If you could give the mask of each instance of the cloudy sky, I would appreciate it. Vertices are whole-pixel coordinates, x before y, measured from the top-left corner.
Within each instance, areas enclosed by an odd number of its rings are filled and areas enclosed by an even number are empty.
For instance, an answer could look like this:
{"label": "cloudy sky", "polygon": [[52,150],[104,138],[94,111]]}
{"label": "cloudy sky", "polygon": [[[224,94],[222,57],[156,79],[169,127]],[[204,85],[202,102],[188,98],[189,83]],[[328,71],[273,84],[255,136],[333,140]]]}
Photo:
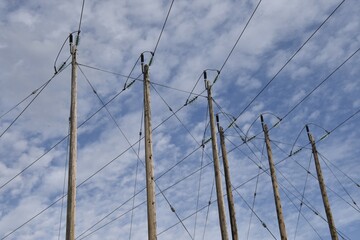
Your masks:
{"label": "cloudy sky", "polygon": [[[317,181],[313,158],[304,126],[308,124],[316,141],[333,215],[340,239],[358,239],[360,235],[359,155],[360,63],[360,2],[355,0],[280,0],[270,1],[210,0],[144,1],[87,0],[84,5],[78,53],[78,147],[76,233],[77,239],[147,239],[144,157],[143,131],[143,86],[139,57],[143,52],[147,64],[151,58],[149,51],[155,52],[150,68],[153,141],[156,186],[157,227],[158,239],[220,239],[212,156],[207,101],[202,72],[207,69],[207,77],[212,84],[214,111],[219,114],[220,125],[224,126],[235,202],[239,239],[280,239],[264,141],[259,115],[263,114],[269,127],[288,239],[329,239],[330,235]],[[67,167],[68,153],[67,140],[70,98],[69,33],[78,30],[83,1],[7,0],[0,3],[0,239],[64,239],[65,232]],[[163,33],[159,37],[168,12],[168,17]]]}

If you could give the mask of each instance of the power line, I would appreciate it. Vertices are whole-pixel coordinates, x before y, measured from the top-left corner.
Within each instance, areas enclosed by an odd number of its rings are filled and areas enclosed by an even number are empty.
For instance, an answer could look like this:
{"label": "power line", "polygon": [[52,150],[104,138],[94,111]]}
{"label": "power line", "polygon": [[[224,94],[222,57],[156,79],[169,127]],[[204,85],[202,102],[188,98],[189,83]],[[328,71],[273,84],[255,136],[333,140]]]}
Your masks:
{"label": "power line", "polygon": [[272,232],[270,230],[265,223],[251,207],[244,198],[237,190],[237,188],[234,188],[233,191],[235,191],[240,197],[244,202],[246,205],[256,217],[260,222],[264,228],[268,231],[273,238],[276,239],[276,238]]}
{"label": "power line", "polygon": [[[261,169],[259,166],[258,173],[256,180],[255,188],[253,197],[252,208],[253,210],[255,207],[255,201],[256,199],[258,186],[259,180],[260,175],[259,174],[261,170]],[[251,212],[247,234],[247,240],[249,239],[250,230],[251,226],[252,216],[253,216],[253,212]],[[263,145],[262,152],[261,156],[263,156],[263,152],[265,147],[264,141]],[[261,159],[260,160],[261,162]]]}
{"label": "power line", "polygon": [[68,135],[64,137],[54,145],[51,147],[46,151],[43,154],[28,165],[15,175],[7,181],[0,186],[0,191],[3,188],[23,173],[33,165],[46,155],[52,150],[60,144],[66,139],[67,139],[69,135]]}
{"label": "power line", "polygon": [[[213,200],[212,201],[210,197],[208,204],[198,209],[194,212],[190,214],[186,217],[181,220],[183,221],[191,217],[201,211],[208,207],[209,210],[210,205],[211,205],[217,201],[217,199]],[[253,210],[253,209],[249,207],[249,205],[246,201],[240,194],[241,193],[237,192],[238,194],[243,200],[249,208],[257,217],[261,223],[263,227],[267,229],[274,239],[276,239],[276,238],[268,228],[264,222],[261,219]],[[158,234],[159,235],[163,234],[164,233],[174,227],[180,223],[181,222],[178,222],[167,228]],[[205,232],[205,228],[204,231],[203,238],[204,240]],[[208,213],[207,211],[207,215],[208,217]],[[206,229],[206,224],[205,227]]]}
{"label": "power line", "polygon": [[[265,168],[265,166],[261,166],[256,163],[255,161],[245,154],[243,153],[245,155],[252,161],[253,161],[256,166],[261,170],[256,176],[251,178],[247,181],[246,180],[243,184],[233,189],[237,189],[240,187],[257,178],[262,174],[265,173],[269,175],[269,173],[267,172],[269,169],[270,168]],[[289,184],[294,188],[296,192],[300,193],[296,188],[278,169],[278,171]],[[293,156],[291,155],[288,156],[281,160],[274,164],[276,166],[283,162],[289,158]],[[294,196],[297,198],[298,198],[295,194],[291,193],[284,185],[280,183],[281,188],[288,191],[289,192]],[[307,201],[308,202],[309,208],[312,209],[316,209],[309,203],[311,202]],[[298,165],[305,169],[303,166],[296,161],[295,161]],[[275,144],[277,147],[285,153],[285,151],[280,148]],[[239,147],[234,148],[240,150]],[[235,144],[233,143],[229,140],[234,146]],[[304,147],[300,148],[303,149],[304,149]]]}
{"label": "power line", "polygon": [[[52,150],[65,140],[68,136],[69,135],[66,135],[55,144],[51,147],[43,154],[20,171],[20,172],[15,175],[10,179],[0,186],[0,190],[1,189],[11,182],[20,175],[24,172],[41,159],[46,155]],[[103,106],[102,106],[83,122],[78,126],[78,128],[82,127],[84,125],[93,117],[98,113],[105,107]],[[115,99],[115,98],[121,94],[124,90],[123,90],[117,94],[105,104],[105,106]]]}
{"label": "power line", "polygon": [[82,3],[82,5],[80,17],[78,29],[78,36],[80,34],[82,21],[84,8],[85,2],[85,0],[83,0]]}
{"label": "power line", "polygon": [[[172,0],[164,22],[160,33],[154,49],[153,52],[153,56],[154,56],[156,52],[161,38],[167,22],[168,20],[168,18],[172,9],[174,1],[175,0]],[[149,65],[151,65],[150,63]]]}
{"label": "power line", "polygon": [[[320,235],[311,222],[305,217],[303,213],[300,212],[301,207],[297,208],[296,204],[294,202],[290,197],[288,193],[289,193],[297,198],[298,201],[300,199],[297,197],[291,192],[286,188],[283,185],[283,191],[285,195],[292,204],[296,210],[297,209],[299,212],[299,216],[301,215],[320,239],[322,239]],[[303,200],[304,199],[302,195],[302,200]],[[301,201],[301,202],[302,204],[303,202]],[[317,213],[316,215],[318,215]],[[292,184],[291,185],[292,187]]]}
{"label": "power line", "polygon": [[[349,117],[346,121],[342,122],[344,123],[352,117]],[[358,112],[352,115],[353,116],[355,116],[359,111]],[[338,128],[340,126],[338,126],[334,129],[332,130],[334,130]]]}
{"label": "power line", "polygon": [[[69,151],[70,143],[69,145],[70,127],[70,122],[69,120],[68,133],[67,142],[66,146],[67,146],[66,158],[64,168],[63,188],[62,193],[63,197],[65,194],[66,179],[67,171],[67,167],[69,155]],[[58,240],[60,240],[61,232],[62,223],[63,207],[64,199],[62,198],[61,202],[61,206],[59,223]]]}
{"label": "power line", "polygon": [[[119,209],[136,196],[140,193],[146,189],[144,188],[140,189],[135,195],[128,199],[119,206],[112,211],[100,220],[98,221],[89,228],[84,232],[77,237],[78,238],[83,235],[87,232],[92,228],[97,225],[108,217],[113,213]],[[166,191],[170,189],[183,181],[197,173],[197,172],[210,165],[211,165],[211,162],[210,162],[206,164],[201,168],[196,170],[184,177],[174,183],[166,188],[161,191]],[[94,233],[113,222],[118,219],[122,217],[124,214],[121,215],[111,220],[93,231],[87,235],[81,238],[82,239]],[[134,210],[140,206],[146,203],[146,201],[143,201],[143,202],[139,204],[133,208],[128,211]],[[157,193],[156,196],[160,195],[162,193]]]}
{"label": "power line", "polygon": [[[199,145],[199,143],[188,128],[186,126],[177,115],[178,114],[174,113],[175,118],[179,121],[182,126],[187,132],[195,142]],[[169,111],[173,113],[173,111],[169,104],[167,102],[156,88],[150,83],[155,92],[156,92],[161,99],[167,107],[168,107]]]}
{"label": "power line", "polygon": [[[308,203],[301,201],[304,199],[302,194],[302,199],[300,202],[304,204],[306,206],[312,211],[313,211],[315,215],[319,216],[320,218],[326,222],[327,222],[327,220],[312,206],[311,205],[309,201],[307,201]],[[355,208],[341,196],[328,186],[327,187],[327,188],[351,207],[355,210],[359,212],[360,212],[359,210]],[[317,179],[316,176],[315,176],[299,163],[295,160],[295,163],[305,170],[306,172],[316,179]],[[338,229],[337,228],[337,233],[343,237],[344,239],[344,237],[348,238],[345,234]],[[293,185],[285,176],[283,176],[286,181],[298,192],[299,192]],[[281,186],[285,189],[295,197],[298,198],[297,196],[292,193],[283,186]],[[286,153],[284,150],[277,145],[275,143],[275,146],[285,153]],[[289,155],[289,156],[277,163],[276,165],[286,159],[290,157],[292,158],[292,155]],[[303,149],[305,148],[300,148]]]}
{"label": "power line", "polygon": [[[179,164],[194,153],[195,152],[201,147],[203,147],[203,144],[201,145],[189,154],[184,157],[181,161],[177,162],[174,166],[170,167],[167,171],[164,172],[159,176],[155,179],[157,180],[159,179],[174,168],[176,166]],[[160,126],[172,116],[176,115],[176,113],[182,109],[185,105],[181,107],[181,108],[174,112],[166,119],[156,127],[152,130],[155,130]],[[114,158],[113,160],[104,166],[95,173],[92,175],[82,183],[78,185],[78,187],[81,185],[90,178],[92,177],[99,172],[109,164],[115,160]],[[107,217],[108,217],[108,215],[101,220],[99,221],[101,221]],[[125,152],[130,149],[128,148]],[[203,167],[210,165],[208,164]],[[110,212],[113,213],[114,211]],[[119,157],[118,155],[117,159]],[[100,222],[96,223],[97,224]]]}
{"label": "power line", "polygon": [[19,102],[17,104],[10,108],[10,109],[0,116],[0,120],[2,118],[15,109],[25,101],[33,95],[37,93],[37,91],[44,87],[44,84],[45,86],[47,82],[46,82],[38,88],[33,91],[26,97]]}
{"label": "power line", "polygon": [[[287,117],[302,103],[310,96],[322,85],[327,81],[342,67],[352,58],[360,51],[360,48],[359,48],[355,51],[338,66],[326,77],[317,85],[306,95],[298,102],[281,118],[280,118],[279,122],[273,126],[268,130],[270,131],[275,127]],[[358,111],[353,114],[343,121],[344,124],[360,112],[360,108]],[[327,132],[326,136],[328,135],[342,125],[343,124],[339,124],[339,125],[329,132]],[[230,128],[236,120],[234,120],[227,128],[226,130]],[[252,137],[256,137],[262,133],[260,132],[256,134]]]}
{"label": "power line", "polygon": [[[197,191],[196,206],[196,211],[198,210],[200,197],[201,182],[202,178],[202,170],[200,170],[199,177],[198,187]],[[195,240],[196,235],[197,219],[197,212],[195,215],[194,225],[194,229],[193,234]],[[203,165],[204,155],[204,147],[202,150],[200,165],[200,167],[201,169]]]}
{"label": "power line", "polygon": [[[78,66],[82,66],[88,68],[106,73],[107,73],[122,77],[129,79],[131,79],[142,82],[143,81],[141,78],[137,77],[132,77],[128,75],[126,75],[108,70],[103,69],[98,67],[91,66],[79,63],[78,62]],[[161,87],[166,88],[177,91],[185,93],[191,93],[191,92],[181,89],[169,86],[159,83],[152,81],[151,80],[152,85],[160,86]],[[194,94],[197,96],[206,97],[201,94]]]}
{"label": "power line", "polygon": [[[62,142],[68,137],[68,135],[64,137],[54,145],[47,151],[19,172],[10,179],[0,186],[0,190],[28,169],[42,158],[57,146]],[[80,124],[79,124],[78,128],[82,127],[84,125],[93,117],[109,104],[113,101],[123,92],[130,86],[127,86],[127,87],[123,89],[112,97],[109,101],[105,103],[96,111]],[[36,92],[40,89],[43,89],[56,75],[62,71],[68,66],[71,64],[67,64],[66,67],[60,70],[56,73],[54,75],[51,79],[44,83],[41,87],[34,91],[32,92]],[[130,78],[132,71],[131,72],[128,76],[124,77]],[[134,79],[134,80],[140,77],[140,74],[138,77]],[[134,65],[136,65],[137,61],[136,62]],[[34,96],[37,97],[37,96],[38,95]],[[82,64],[77,64],[80,65]],[[81,65],[84,66],[86,65]]]}
{"label": "power line", "polygon": [[[315,207],[312,206],[309,201],[304,202],[304,201],[301,200],[300,202],[304,204],[306,206],[316,215],[326,222],[326,219],[322,216],[320,215],[319,211],[316,210]],[[243,186],[247,183],[253,180],[259,175],[267,172],[268,169],[264,169],[260,168],[260,169],[264,170],[256,176],[251,178],[240,185],[236,187],[233,187],[235,191],[242,186]],[[280,184],[281,188],[285,191],[285,190],[295,197],[295,198],[300,199],[296,195],[287,189],[284,185]],[[283,176],[286,181],[298,192],[299,192],[288,179],[284,176]],[[276,165],[277,165],[289,158],[293,156],[290,156],[292,155],[288,156],[283,159],[275,164]],[[306,218],[301,214],[304,218],[310,225],[316,233],[318,232],[312,227],[312,226]],[[295,205],[291,200],[287,194],[286,195],[288,198],[293,204],[295,207]],[[343,235],[345,235],[338,230],[337,230],[338,233]],[[302,165],[298,163],[298,165],[305,169]],[[284,151],[283,151],[284,153],[286,152]]]}
{"label": "power line", "polygon": [[[104,103],[92,85],[89,80],[84,73],[80,67],[79,68],[80,70],[87,81],[91,87],[94,93],[95,93],[99,100],[105,108],[108,113],[115,124],[125,139],[126,141],[137,156],[138,160],[140,161],[139,155],[137,153],[133,147],[129,140],[124,133],[115,119],[106,106],[104,106]],[[182,221],[173,207],[170,203],[168,199],[163,192],[159,186],[155,183],[160,192],[170,207],[172,211],[180,221]],[[190,233],[184,224],[182,222],[182,224],[184,228],[191,238],[192,240],[192,237]],[[133,80],[133,82],[128,85],[127,88],[130,87],[135,80]],[[181,122],[177,116],[175,113],[175,117]],[[166,101],[159,95],[163,100],[166,104]],[[134,69],[134,67],[131,71],[130,76]],[[154,88],[158,94],[159,94],[155,88]],[[144,165],[145,164],[141,161],[142,164]],[[172,111],[170,107],[168,106],[171,111]],[[125,85],[126,87],[126,82]]]}
{"label": "power line", "polygon": [[76,33],[74,32],[73,32],[67,36],[59,50],[59,51],[54,61],[54,64],[53,69],[54,67],[55,74],[62,70],[62,69],[66,64],[69,59],[70,59],[71,55],[69,55],[67,59],[61,64],[59,68],[57,68],[57,62],[61,53],[71,34]]}
{"label": "power line", "polygon": [[[239,41],[243,35],[248,26],[257,10],[262,0],[259,0],[259,1],[252,13],[250,17],[246,23],[244,27],[230,51],[220,69],[221,70],[211,69],[206,69],[216,71],[219,73],[214,81],[215,82],[229,59],[237,45]],[[199,77],[194,86],[187,100],[186,99],[186,104],[187,104],[193,92],[199,81],[205,72],[206,70],[199,76]]]}
{"label": "power line", "polygon": [[[35,96],[33,98],[25,107],[15,118],[4,131],[0,134],[0,139],[11,127],[19,118],[30,106],[36,99],[41,93],[48,85],[58,74],[56,72],[47,82],[40,87],[39,91],[36,90],[37,92]],[[63,68],[64,69],[68,66],[69,66],[69,64]]]}
{"label": "power line", "polygon": [[[64,136],[63,138],[54,145],[47,151],[19,172],[10,179],[0,186],[0,190],[28,169],[42,158],[57,146],[67,138],[69,136]],[[80,124],[79,124],[78,128],[82,127],[104,108],[106,106],[116,99],[119,95],[125,91],[127,89],[123,89],[116,94],[108,101],[102,106],[93,113],[85,120]],[[183,105],[166,118],[159,124],[153,129],[153,131],[160,127],[161,126],[171,118],[178,112],[182,110],[185,106],[186,105]],[[97,172],[93,175],[95,175],[107,166],[114,161],[123,154],[125,153],[123,152],[118,156],[114,159],[113,159],[107,164]],[[127,151],[131,148],[129,148],[124,151]],[[137,144],[138,142],[134,143]]]}
{"label": "power line", "polygon": [[[173,212],[174,212],[178,219],[181,221],[180,217],[178,215],[175,210],[172,206],[169,201],[166,197],[163,192],[158,185],[155,185],[159,188],[160,192],[163,196],[169,205],[172,211]],[[124,134],[115,120],[112,116],[106,106],[105,107],[120,131],[125,138],[129,144],[132,149],[132,146],[129,141]],[[88,82],[93,90],[93,92],[97,95],[99,99],[102,103],[104,105],[103,101],[102,101],[94,88],[87,77],[86,77],[81,69],[80,67],[80,69],[81,71]],[[174,113],[170,107],[166,102],[164,98],[162,98],[162,97],[156,89],[157,88],[154,88],[155,90],[159,95],[171,111],[176,117],[183,125],[185,127],[184,125],[177,116],[176,113]],[[191,235],[184,224],[182,223],[183,226],[191,238],[193,237]],[[191,134],[190,135],[194,138]],[[130,83],[129,86],[131,85]],[[188,131],[190,134],[189,130]],[[139,155],[138,158],[139,160]],[[102,221],[104,218],[101,220]],[[162,174],[161,176],[163,176]]]}
{"label": "power line", "polygon": [[[202,170],[200,170],[199,177],[198,188],[197,193],[196,210],[198,210],[199,204],[200,194],[202,175],[203,174]],[[208,118],[208,108],[206,108],[205,115],[205,123],[203,136],[202,143],[204,143],[205,139],[206,130],[208,125],[207,126]],[[204,161],[204,157],[205,145],[203,145],[202,154],[201,152],[200,168],[202,168]],[[197,212],[195,215],[194,228],[194,233],[193,231],[194,240],[196,237],[197,217]]]}
{"label": "power line", "polygon": [[[209,206],[207,205],[204,206],[198,209],[194,212],[183,218],[182,221],[184,221],[188,219],[193,216],[199,212],[203,210],[207,207]],[[170,230],[172,228],[178,225],[181,222],[178,222],[174,224],[165,229],[159,233],[158,232],[157,236],[161,235],[166,232]],[[212,202],[210,203],[216,202],[216,200]]]}
{"label": "power line", "polygon": [[[180,119],[177,115],[178,114],[174,114],[174,115],[176,118],[180,123],[183,127],[193,139],[197,144],[199,144],[195,137],[193,135],[190,131]],[[159,96],[171,112],[173,112],[172,108],[170,106],[166,101],[160,94],[154,86],[152,86],[155,91]],[[190,236],[192,238],[193,238],[186,228],[182,222],[181,222]],[[178,218],[180,221],[181,221],[180,218]],[[202,144],[199,146],[203,146]]]}
{"label": "power line", "polygon": [[340,123],[327,134],[330,134],[336,130],[340,127],[342,126],[347,122],[357,115],[360,111],[360,109],[359,109],[351,115]]}
{"label": "power line", "polygon": [[64,198],[68,194],[64,195],[59,198],[51,204],[49,205],[45,208],[35,215],[19,226],[13,230],[2,237],[1,240],[6,238],[13,234],[18,230],[33,220],[44,212],[51,208],[53,206],[58,202]]}
{"label": "power line", "polygon": [[[355,210],[360,213],[360,210],[356,208],[350,203],[344,199],[341,195],[336,192],[331,188],[327,185],[326,188],[330,190],[332,192],[338,197],[346,203]],[[313,174],[310,172],[303,166],[297,161],[295,159],[295,163],[301,167],[304,170],[308,173],[315,179],[317,180],[317,177]],[[284,175],[280,172],[288,183],[290,183],[291,186],[300,194],[300,193]],[[281,147],[274,143],[274,145],[284,153],[286,154],[286,153]],[[356,203],[355,206],[357,206]]]}
{"label": "power line", "polygon": [[212,201],[212,197],[214,190],[215,183],[215,179],[213,179],[212,184],[210,195],[207,207],[207,211],[205,221],[203,233],[202,239],[204,240],[207,226],[208,218],[211,204],[216,201]]}
{"label": "power line", "polygon": [[304,185],[303,190],[301,197],[300,205],[299,208],[298,212],[299,212],[297,219],[296,225],[295,229],[294,240],[296,239],[298,226],[300,218],[302,208],[303,204],[303,202],[305,195],[306,188],[309,174],[310,174],[309,171],[310,168],[312,155],[310,155],[309,164],[308,162],[307,172]]}
{"label": "power line", "polygon": [[[136,171],[135,175],[134,188],[133,195],[134,195],[132,203],[132,208],[134,208],[135,204],[135,197],[137,185],[138,176],[138,172],[139,164],[140,160],[138,159],[137,158],[136,165]],[[139,141],[137,154],[139,157],[140,151],[141,141],[142,135],[142,131],[143,123],[142,125],[144,112],[142,112],[142,114],[140,124],[139,137]],[[129,235],[129,240],[131,240],[132,233],[132,229],[133,221],[134,212],[132,209],[131,216],[130,226]]]}
{"label": "power line", "polygon": [[141,80],[140,79],[132,77],[128,75],[126,75],[119,73],[108,70],[103,69],[98,67],[91,66],[84,64],[79,63],[76,65],[81,66],[95,70],[111,74],[118,76],[120,76],[126,78],[137,80]]}
{"label": "power line", "polygon": [[[356,205],[357,210],[360,210],[360,209],[353,197],[352,197],[348,191],[340,181],[336,175],[329,166],[325,160],[322,156],[321,154],[320,157],[323,161],[334,177],[339,184],[347,195],[348,195],[354,205],[355,207]],[[359,212],[360,214],[360,211]]]}
{"label": "power line", "polygon": [[[266,171],[269,169],[265,169],[264,171],[264,166],[263,167],[254,162],[259,168],[259,172],[256,176],[257,180],[259,178],[260,174],[265,173],[270,174]],[[299,192],[291,182],[278,170],[279,172],[288,183],[298,192]],[[280,184],[281,187],[285,190],[291,193],[284,185]],[[289,199],[293,204],[295,207],[295,205],[291,199],[287,196]],[[249,207],[253,212],[254,205],[253,207]],[[275,164],[277,165],[281,162],[283,161],[281,161]],[[263,172],[260,173],[260,170],[263,170]],[[256,192],[255,191],[254,197],[256,196]],[[253,161],[249,156],[248,158]],[[296,197],[296,195],[292,194],[293,195]],[[264,227],[267,225],[263,225]],[[255,177],[251,178],[254,179],[254,178]],[[235,190],[237,189],[236,187]]]}
{"label": "power line", "polygon": [[[282,71],[292,60],[303,48],[311,39],[320,29],[333,15],[340,7],[345,1],[346,0],[344,0],[339,4],[337,6],[331,13],[318,27],[307,39],[295,52],[286,62],[278,71],[269,81],[255,96],[245,107],[235,119],[234,121],[236,121],[250,106],[260,95],[275,79]],[[229,127],[228,127],[224,130],[226,131]]]}
{"label": "power line", "polygon": [[351,55],[337,67],[324,79],[314,88],[304,97],[289,111],[281,118],[283,119],[285,118],[292,112],[303,102],[314,92],[323,84],[328,80],[330,79],[333,74],[334,74],[344,65],[353,57],[360,51],[360,48],[359,48],[354,52]]}
{"label": "power line", "polygon": [[[31,221],[44,212],[59,201],[62,199],[60,198],[45,209],[44,209],[39,213],[17,228],[4,237],[6,237],[10,235]],[[103,169],[118,158],[123,154],[129,150],[131,148],[127,148],[123,153],[112,160],[85,180],[76,187],[80,187],[82,185],[87,181],[94,176]],[[337,129],[341,126],[343,125],[357,114],[360,112],[360,108],[359,110],[343,121],[338,125],[331,131],[329,132],[332,132]],[[234,188],[235,189],[237,189],[241,187],[247,183],[253,180],[259,175],[267,171],[269,169],[263,169],[263,171],[259,174],[251,178]],[[276,163],[276,165],[279,164],[294,155],[289,155],[291,156],[288,156]],[[230,152],[234,150],[240,148],[238,147],[242,145],[245,143],[243,143],[238,146],[227,152]],[[166,122],[170,117],[166,118],[161,124],[159,124],[156,128],[163,124],[165,120]],[[211,162],[203,166],[203,168],[210,165],[212,163]],[[167,171],[157,178],[158,179],[168,172],[169,171]],[[302,146],[298,152],[305,148],[303,147]],[[184,106],[181,107],[181,108],[176,111],[176,112],[181,110]],[[194,172],[191,175],[196,173],[198,170]],[[318,216],[318,212],[313,211],[317,214]],[[176,167],[174,166],[169,169]],[[63,140],[67,138],[65,136],[65,138]],[[66,196],[62,196],[62,198],[64,197]],[[307,204],[305,205],[309,207]],[[88,121],[87,119],[85,122]],[[166,191],[167,189],[163,190]]]}
{"label": "power line", "polygon": [[338,167],[330,161],[322,154],[318,151],[318,154],[325,160],[338,170],[340,172],[347,178],[352,182],[358,187],[360,187],[360,184],[358,183],[352,178]]}
{"label": "power line", "polygon": [[[225,66],[230,57],[231,56],[239,41],[243,35],[253,17],[259,6],[262,1],[263,0],[260,0],[256,6],[247,22],[244,27],[237,39],[235,43],[230,51],[220,69],[221,70],[211,69],[206,69],[209,70],[216,71],[219,73],[214,81],[214,82],[216,81],[222,70]],[[199,77],[190,93],[190,94],[187,100],[186,99],[186,104],[190,101],[191,103],[191,100],[189,100],[193,92],[199,81],[205,72],[207,70],[205,70]],[[196,100],[196,97],[195,98]]]}
{"label": "power line", "polygon": [[[128,210],[122,214],[101,226],[97,228],[91,232],[84,236],[82,236],[83,234],[89,230],[89,229],[87,230],[83,233],[75,238],[81,240],[86,238],[98,231],[112,223],[117,220],[124,216],[128,213],[145,204],[146,202],[145,200],[134,207]],[[92,226],[94,226],[98,224],[97,222],[96,224]],[[131,200],[130,198],[129,200]],[[144,189],[145,191],[145,188]]]}
{"label": "power line", "polygon": [[259,0],[259,1],[256,6],[247,22],[244,27],[240,34],[231,50],[228,55],[220,69],[219,72],[221,72],[225,66],[230,57],[231,56],[239,41],[243,35],[249,24],[257,10],[262,1],[263,0]]}

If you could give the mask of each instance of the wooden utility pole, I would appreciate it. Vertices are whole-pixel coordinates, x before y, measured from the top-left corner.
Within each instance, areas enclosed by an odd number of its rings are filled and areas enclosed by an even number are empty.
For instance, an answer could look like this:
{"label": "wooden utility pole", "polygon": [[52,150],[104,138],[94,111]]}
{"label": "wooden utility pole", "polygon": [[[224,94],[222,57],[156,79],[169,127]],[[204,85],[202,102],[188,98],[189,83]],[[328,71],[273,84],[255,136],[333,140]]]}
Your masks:
{"label": "wooden utility pole", "polygon": [[214,163],[215,179],[217,198],[219,218],[221,232],[222,240],[228,240],[228,236],[226,222],[225,208],[224,203],[222,190],[221,179],[220,169],[218,155],[216,135],[215,128],[215,123],[213,109],[211,91],[211,87],[208,80],[207,79],[207,75],[205,70],[204,73],[205,86],[207,90],[208,98],[208,103],[210,119],[211,134],[212,144],[213,159]]}
{"label": "wooden utility pole", "polygon": [[237,226],[236,221],[236,217],[234,203],[232,191],[231,185],[232,187],[231,181],[229,167],[227,156],[227,152],[225,142],[224,132],[222,127],[219,124],[219,118],[217,114],[216,116],[218,131],[220,136],[220,140],[222,155],[224,170],[225,176],[226,190],[227,194],[228,204],[230,219],[232,238],[234,240],[238,240]]}
{"label": "wooden utility pole", "polygon": [[144,90],[144,117],[145,139],[145,157],[146,177],[147,199],[147,206],[148,228],[148,240],[157,240],[156,221],[156,216],[155,193],[154,165],[153,162],[152,139],[151,117],[150,98],[150,88],[149,69],[148,65],[143,66],[144,58],[143,53],[141,56],[141,62],[143,74]]}
{"label": "wooden utility pole", "polygon": [[71,91],[71,98],[70,121],[70,139],[69,162],[68,189],[67,200],[67,210],[66,233],[66,240],[75,240],[75,220],[76,198],[76,179],[77,145],[77,62],[76,64],[77,46],[73,42],[73,37],[71,33],[69,37],[70,46],[70,50],[72,58]]}
{"label": "wooden utility pole", "polygon": [[324,206],[326,214],[330,232],[332,240],[338,240],[338,238],[337,233],[330,206],[326,190],[325,183],[323,177],[319,159],[318,160],[318,155],[315,142],[314,139],[309,130],[309,127],[306,125],[307,134],[312,147],[312,153],[313,153],[317,176],[320,188]]}
{"label": "wooden utility pole", "polygon": [[260,115],[261,119],[262,126],[264,133],[266,146],[267,150],[268,158],[270,169],[272,183],[275,202],[277,215],[280,234],[282,240],[287,240],[287,237],[285,225],[282,209],[280,195],[278,187],[277,179],[276,175],[275,166],[272,157],[272,153],[269,136],[268,132],[268,128],[266,124],[264,124],[264,120],[262,114],[261,117]]}

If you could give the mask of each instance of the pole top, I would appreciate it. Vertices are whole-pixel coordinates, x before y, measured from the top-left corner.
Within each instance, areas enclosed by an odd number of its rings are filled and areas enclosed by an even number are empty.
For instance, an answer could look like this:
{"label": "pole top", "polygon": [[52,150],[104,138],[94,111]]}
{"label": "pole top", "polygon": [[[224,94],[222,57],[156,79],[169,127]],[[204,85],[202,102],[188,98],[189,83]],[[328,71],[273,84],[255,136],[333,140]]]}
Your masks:
{"label": "pole top", "polygon": [[205,69],[203,73],[204,78],[205,82],[207,79],[207,73]]}
{"label": "pole top", "polygon": [[141,59],[141,63],[144,63],[144,54],[142,52],[140,58]]}
{"label": "pole top", "polygon": [[223,132],[223,128],[220,126],[219,121],[219,114],[216,114],[216,119],[218,131],[221,133]]}
{"label": "pole top", "polygon": [[144,71],[147,72],[148,72],[149,68],[149,66],[150,65],[146,64],[144,66]]}
{"label": "pole top", "polygon": [[73,42],[73,37],[72,33],[70,33],[69,38],[69,43],[72,44]]}
{"label": "pole top", "polygon": [[306,125],[305,126],[307,133],[309,139],[311,143],[315,140],[314,139],[311,133],[310,132],[309,127],[310,126]]}
{"label": "pole top", "polygon": [[264,132],[267,132],[268,131],[267,126],[264,122],[264,119],[262,114],[261,113],[260,118],[262,127]]}
{"label": "pole top", "polygon": [[205,83],[205,87],[207,91],[208,90],[210,89],[210,84],[208,80],[206,79],[204,79]]}
{"label": "pole top", "polygon": [[264,119],[262,114],[260,115],[261,123],[263,124],[264,123]]}

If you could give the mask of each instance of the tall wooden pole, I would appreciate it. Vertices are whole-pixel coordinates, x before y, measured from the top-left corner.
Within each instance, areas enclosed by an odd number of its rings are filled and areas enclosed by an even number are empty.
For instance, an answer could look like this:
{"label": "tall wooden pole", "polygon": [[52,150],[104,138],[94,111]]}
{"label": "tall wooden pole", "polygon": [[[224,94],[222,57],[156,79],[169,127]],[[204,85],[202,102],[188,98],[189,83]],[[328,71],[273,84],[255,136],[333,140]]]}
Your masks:
{"label": "tall wooden pole", "polygon": [[287,239],[287,235],[286,230],[282,209],[280,195],[278,187],[277,179],[276,175],[275,166],[272,157],[272,153],[269,136],[268,132],[268,128],[266,124],[264,124],[263,116],[261,114],[261,121],[264,133],[266,146],[267,150],[268,158],[270,169],[272,183],[275,202],[277,215],[280,234],[282,240],[286,240]]}
{"label": "tall wooden pole", "polygon": [[226,190],[227,194],[228,204],[230,219],[232,238],[234,240],[238,240],[238,234],[237,230],[236,217],[234,203],[231,185],[231,181],[229,167],[227,156],[227,152],[225,142],[224,132],[222,127],[219,124],[219,118],[217,114],[216,116],[218,131],[220,136],[220,140],[222,155],[224,170],[225,176]]}
{"label": "tall wooden pole", "polygon": [[218,155],[216,135],[215,128],[215,123],[213,109],[211,91],[211,87],[208,80],[207,81],[206,72],[204,71],[205,86],[206,86],[208,97],[208,101],[210,120],[211,133],[212,145],[213,159],[214,163],[215,179],[217,198],[219,218],[221,232],[222,240],[228,240],[228,236],[226,222],[225,208],[224,203],[222,190],[221,179],[220,169]]}
{"label": "tall wooden pole", "polygon": [[148,65],[143,66],[144,58],[143,54],[141,56],[142,68],[143,72],[144,86],[144,117],[145,139],[145,158],[146,176],[147,198],[147,206],[148,228],[148,240],[157,240],[156,223],[156,216],[155,193],[154,170],[153,158],[152,143],[151,113],[150,102],[150,90],[149,69]]}
{"label": "tall wooden pole", "polygon": [[66,240],[75,240],[75,220],[76,198],[76,178],[77,144],[77,70],[76,55],[77,53],[76,44],[73,43],[73,37],[71,33],[69,37],[70,45],[70,51],[72,56],[72,60],[71,89],[71,98],[70,121],[70,139],[69,162],[68,190],[67,201],[67,211],[66,234]]}
{"label": "tall wooden pole", "polygon": [[312,147],[312,153],[313,153],[317,176],[320,188],[324,206],[326,214],[330,232],[332,240],[338,240],[338,238],[337,233],[330,206],[326,190],[325,184],[322,173],[320,162],[318,158],[318,153],[316,147],[316,145],[314,139],[309,130],[309,127],[306,125],[307,134]]}

